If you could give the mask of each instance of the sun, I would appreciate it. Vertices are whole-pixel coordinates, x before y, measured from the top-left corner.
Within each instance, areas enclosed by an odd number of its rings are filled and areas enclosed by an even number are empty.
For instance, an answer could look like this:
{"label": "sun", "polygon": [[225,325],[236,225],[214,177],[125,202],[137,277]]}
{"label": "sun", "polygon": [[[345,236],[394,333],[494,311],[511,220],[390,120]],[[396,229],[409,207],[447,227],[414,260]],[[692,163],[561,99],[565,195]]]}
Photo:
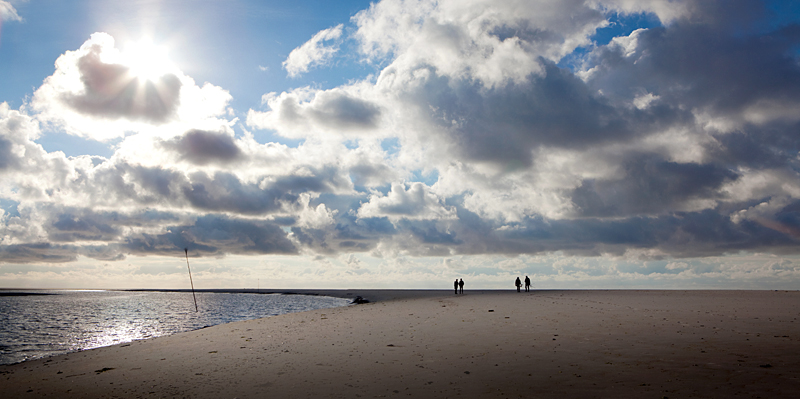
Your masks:
{"label": "sun", "polygon": [[154,44],[148,40],[143,40],[129,44],[122,53],[122,61],[124,65],[128,66],[129,72],[132,76],[143,80],[152,81],[156,80],[166,74],[173,73],[175,67],[167,56],[167,52],[165,48]]}

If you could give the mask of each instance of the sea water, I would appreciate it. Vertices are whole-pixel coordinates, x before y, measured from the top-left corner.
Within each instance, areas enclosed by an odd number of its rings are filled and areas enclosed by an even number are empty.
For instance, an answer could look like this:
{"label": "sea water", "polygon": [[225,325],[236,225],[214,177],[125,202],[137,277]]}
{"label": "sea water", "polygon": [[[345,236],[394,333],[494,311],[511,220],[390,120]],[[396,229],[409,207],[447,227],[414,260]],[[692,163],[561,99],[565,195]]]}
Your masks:
{"label": "sea water", "polygon": [[198,312],[190,292],[154,292],[53,290],[55,291],[35,291],[36,295],[13,296],[9,295],[0,296],[0,364],[10,364],[28,360],[188,331],[219,324],[309,310],[344,306],[350,303],[348,299],[319,296],[244,293],[196,293]]}

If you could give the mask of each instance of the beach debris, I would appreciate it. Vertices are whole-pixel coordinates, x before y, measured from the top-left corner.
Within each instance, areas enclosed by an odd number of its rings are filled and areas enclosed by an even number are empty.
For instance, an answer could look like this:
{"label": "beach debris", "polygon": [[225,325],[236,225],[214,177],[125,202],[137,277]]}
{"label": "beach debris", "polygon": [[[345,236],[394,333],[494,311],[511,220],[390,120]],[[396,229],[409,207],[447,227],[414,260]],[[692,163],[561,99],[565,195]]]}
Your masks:
{"label": "beach debris", "polygon": [[97,370],[95,370],[95,373],[99,374],[107,371],[114,370],[114,368],[104,367],[104,368]]}
{"label": "beach debris", "polygon": [[356,298],[350,303],[355,304],[362,304],[369,303],[370,301],[361,297],[362,296],[356,296]]}

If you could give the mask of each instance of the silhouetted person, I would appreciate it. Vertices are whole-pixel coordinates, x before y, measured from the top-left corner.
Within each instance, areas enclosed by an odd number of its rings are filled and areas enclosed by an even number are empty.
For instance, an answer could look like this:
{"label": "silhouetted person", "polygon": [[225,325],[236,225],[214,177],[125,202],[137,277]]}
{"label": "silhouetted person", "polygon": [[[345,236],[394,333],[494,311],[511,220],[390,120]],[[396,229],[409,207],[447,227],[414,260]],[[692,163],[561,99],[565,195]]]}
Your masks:
{"label": "silhouetted person", "polygon": [[463,279],[461,279],[458,284],[458,285],[460,289],[460,293],[463,294],[463,291],[464,283]]}
{"label": "silhouetted person", "polygon": [[524,281],[525,283],[525,291],[528,292],[529,292],[531,282],[528,276],[526,276]]}
{"label": "silhouetted person", "polygon": [[516,289],[517,287],[517,292],[520,292],[521,282],[519,278],[520,277],[517,277],[515,283]]}
{"label": "silhouetted person", "polygon": [[459,284],[459,282],[457,278],[454,282],[454,286],[455,294],[458,294]]}

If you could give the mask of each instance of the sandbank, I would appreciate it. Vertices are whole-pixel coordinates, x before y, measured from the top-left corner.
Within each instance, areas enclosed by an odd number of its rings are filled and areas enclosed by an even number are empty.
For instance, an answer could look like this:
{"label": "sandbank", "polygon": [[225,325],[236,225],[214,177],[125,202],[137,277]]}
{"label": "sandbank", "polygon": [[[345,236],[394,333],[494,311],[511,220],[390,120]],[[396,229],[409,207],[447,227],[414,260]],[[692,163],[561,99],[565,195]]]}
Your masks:
{"label": "sandbank", "polygon": [[0,367],[0,390],[3,398],[57,397],[64,398],[123,397],[257,398],[496,397],[660,398],[800,397],[800,291],[531,291],[467,291],[461,296],[448,291],[371,291],[346,291],[375,301],[367,304],[283,315],[216,326],[190,332]]}

